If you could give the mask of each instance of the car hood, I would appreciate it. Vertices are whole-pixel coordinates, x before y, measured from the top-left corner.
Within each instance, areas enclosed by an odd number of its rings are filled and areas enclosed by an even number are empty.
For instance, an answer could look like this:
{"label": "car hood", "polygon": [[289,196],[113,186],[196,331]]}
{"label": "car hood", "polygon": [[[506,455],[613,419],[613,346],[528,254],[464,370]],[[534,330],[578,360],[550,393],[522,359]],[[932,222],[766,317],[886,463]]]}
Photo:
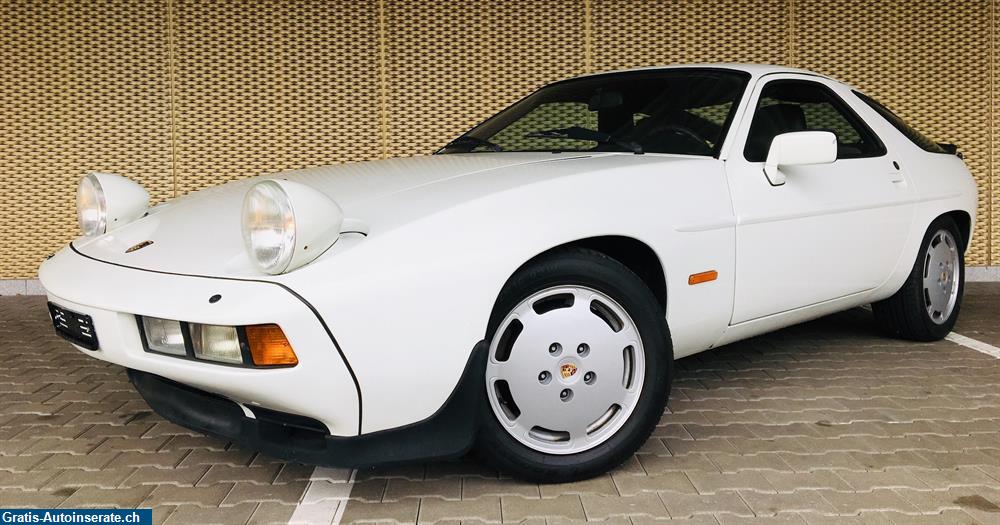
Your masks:
{"label": "car hood", "polygon": [[[74,240],[73,248],[83,255],[106,262],[149,270],[183,274],[223,277],[261,277],[245,253],[241,229],[241,209],[244,196],[253,183],[270,178],[286,179],[306,184],[326,194],[341,206],[347,219],[344,227],[360,223],[375,234],[409,214],[432,212],[431,207],[444,207],[469,197],[468,192],[435,192],[435,203],[423,198],[421,203],[407,202],[406,195],[414,190],[431,185],[446,185],[469,175],[513,171],[522,173],[527,166],[569,160],[583,160],[595,155],[536,153],[502,153],[498,154],[455,154],[379,160],[286,172],[227,183],[168,201],[152,208],[146,216],[101,236]],[[146,246],[128,251],[142,244]]]}

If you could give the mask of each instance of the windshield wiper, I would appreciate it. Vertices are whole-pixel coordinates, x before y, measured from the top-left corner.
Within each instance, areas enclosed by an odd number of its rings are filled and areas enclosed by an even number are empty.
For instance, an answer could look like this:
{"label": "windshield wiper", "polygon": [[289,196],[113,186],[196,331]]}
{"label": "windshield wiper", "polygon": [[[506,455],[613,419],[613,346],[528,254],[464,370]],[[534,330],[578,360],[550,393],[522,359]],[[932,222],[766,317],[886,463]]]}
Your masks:
{"label": "windshield wiper", "polygon": [[634,142],[624,141],[614,138],[611,134],[577,126],[572,127],[533,131],[525,134],[524,137],[531,138],[563,139],[593,141],[598,143],[613,144],[624,148],[636,154],[643,154],[642,146]]}
{"label": "windshield wiper", "polygon": [[483,146],[494,152],[500,152],[504,150],[500,145],[485,139],[469,135],[463,135],[453,140],[443,147],[442,150],[453,146],[457,146],[463,144],[469,144],[474,146],[470,150],[478,146]]}

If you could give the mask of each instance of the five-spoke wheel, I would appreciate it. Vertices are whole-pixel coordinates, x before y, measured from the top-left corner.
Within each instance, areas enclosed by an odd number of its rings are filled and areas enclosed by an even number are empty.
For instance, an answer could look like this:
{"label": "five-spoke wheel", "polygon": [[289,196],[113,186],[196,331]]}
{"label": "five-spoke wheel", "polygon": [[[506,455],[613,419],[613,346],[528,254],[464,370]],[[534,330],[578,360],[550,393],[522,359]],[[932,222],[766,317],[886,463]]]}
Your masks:
{"label": "five-spoke wheel", "polygon": [[580,248],[557,251],[535,259],[511,277],[500,294],[489,324],[489,356],[485,372],[485,398],[478,448],[480,454],[503,470],[532,481],[557,482],[587,478],[615,467],[641,447],[662,415],[669,390],[673,356],[662,304],[636,274],[616,260],[597,252]]}
{"label": "five-spoke wheel", "polygon": [[533,294],[520,302],[502,322],[491,347],[486,373],[489,400],[494,413],[513,437],[532,449],[551,454],[572,454],[592,448],[607,440],[631,414],[642,386],[645,364],[642,343],[633,321],[618,302],[599,291],[586,286],[551,287]]}
{"label": "five-spoke wheel", "polygon": [[958,317],[964,286],[964,236],[956,223],[950,216],[942,216],[935,220],[928,229],[921,244],[916,260],[906,281],[894,295],[872,305],[876,320],[883,331],[892,336],[921,341],[932,341],[942,339],[950,332]]}

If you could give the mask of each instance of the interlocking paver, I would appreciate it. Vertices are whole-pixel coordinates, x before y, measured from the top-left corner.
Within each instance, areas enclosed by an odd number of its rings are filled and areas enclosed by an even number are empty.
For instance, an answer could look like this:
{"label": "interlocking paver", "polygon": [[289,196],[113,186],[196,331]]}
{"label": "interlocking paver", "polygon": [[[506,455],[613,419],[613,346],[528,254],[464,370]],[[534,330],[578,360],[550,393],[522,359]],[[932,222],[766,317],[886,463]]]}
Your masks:
{"label": "interlocking paver", "polygon": [[66,469],[55,471],[59,473],[46,484],[46,488],[53,489],[58,489],[66,487],[94,487],[106,489],[111,489],[119,487],[123,481],[133,474],[134,469],[113,469],[105,468],[98,470]]}
{"label": "interlocking paver", "polygon": [[256,509],[257,505],[252,503],[247,503],[236,506],[223,508],[207,508],[198,506],[180,505],[169,515],[164,523],[168,525],[189,525],[195,523],[204,525],[221,524],[246,523]]}
{"label": "interlocking paver", "polygon": [[[602,525],[610,523],[619,523],[623,525],[719,525],[719,521],[713,515],[699,515],[686,518],[653,517],[647,516],[637,516],[626,518],[613,518],[600,522]],[[588,522],[592,524],[595,522]]]}
{"label": "interlocking paver", "polygon": [[756,516],[752,517],[727,514],[721,514],[716,516],[719,525],[806,525],[804,519],[800,516],[791,514],[787,514],[768,516]]}
{"label": "interlocking paver", "polygon": [[[611,474],[597,476],[592,479],[569,483],[559,484],[544,484],[539,486],[542,498],[551,498],[566,494],[578,494],[618,495],[619,491]],[[620,477],[627,476],[623,473],[616,476]]]}
{"label": "interlocking paver", "polygon": [[636,515],[659,516],[668,516],[667,511],[663,503],[656,493],[643,493],[638,495],[615,497],[617,496],[589,495],[580,495],[588,520],[603,520],[613,516],[631,516]]}
{"label": "interlocking paver", "polygon": [[37,490],[44,486],[62,471],[54,470],[36,470],[31,472],[19,473],[4,471],[0,471],[0,489],[8,489]]}
{"label": "interlocking paver", "polygon": [[[237,482],[222,502],[224,506],[248,502],[268,502],[288,504],[295,504],[299,502],[307,487],[307,482],[296,482],[278,485],[267,485],[250,482]],[[198,488],[208,488],[199,484]]]}
{"label": "interlocking paver", "polygon": [[[877,489],[867,492],[843,492],[819,491],[828,502],[841,514],[851,515],[866,511],[894,511],[904,513],[920,513],[919,509],[900,495],[900,491],[888,489]],[[934,494],[931,492],[920,492],[928,494]],[[933,509],[937,512],[942,509]]]}
{"label": "interlocking paver", "polygon": [[355,482],[351,488],[349,496],[351,500],[359,501],[376,502],[383,501],[386,487],[387,487],[387,480],[383,479],[373,479],[363,481]]}
{"label": "interlocking paver", "polygon": [[[308,499],[299,516],[325,518],[343,505],[343,523],[429,523],[440,524],[517,522],[527,525],[567,525],[596,520],[608,525],[780,523],[815,524],[987,524],[1000,520],[1000,361],[948,342],[916,344],[874,336],[869,312],[854,310],[680,360],[670,406],[642,450],[608,475],[565,485],[537,485],[513,480],[471,459],[359,471],[350,496],[337,489],[325,500],[316,489],[305,495],[313,468],[287,464],[161,420],[131,388],[122,369],[81,355],[52,334],[42,298],[0,298],[0,331],[9,365],[0,371],[0,506],[153,506],[155,523],[286,523],[302,498]],[[970,286],[957,332],[1000,344],[1000,286]]]}
{"label": "interlocking paver", "polygon": [[295,512],[296,506],[270,502],[265,502],[259,504],[248,521],[248,525],[286,525]]}
{"label": "interlocking paver", "polygon": [[661,493],[662,502],[668,510],[671,517],[689,517],[701,514],[731,514],[741,516],[755,516],[739,493],[729,491],[706,495],[696,495],[672,493]]}
{"label": "interlocking paver", "polygon": [[143,503],[143,506],[172,505],[196,505],[204,507],[214,507],[219,506],[233,488],[235,484],[221,484],[204,487],[191,487],[168,485],[156,485],[148,497]]}
{"label": "interlocking paver", "polygon": [[55,508],[68,497],[72,495],[77,489],[71,488],[52,491],[46,491],[15,489],[6,489],[0,489],[0,508]]}
{"label": "interlocking paver", "polygon": [[204,477],[210,467],[204,466],[173,468],[162,468],[150,466],[143,466],[132,470],[133,474],[124,480],[120,485],[128,487],[142,485],[162,485],[193,486]]}
{"label": "interlocking paver", "polygon": [[[473,499],[483,496],[511,496],[516,495],[528,498],[540,498],[539,486],[533,483],[529,483],[507,478],[502,479],[482,478],[473,476],[462,478],[460,494],[462,499]],[[390,489],[396,480],[389,480]],[[450,478],[445,478],[439,481],[448,482]],[[445,498],[450,492],[442,492]],[[452,485],[445,485],[450,489]]]}
{"label": "interlocking paver", "polygon": [[756,516],[764,516],[787,512],[815,512],[825,514],[831,514],[837,512],[836,508],[822,496],[820,491],[808,489],[801,489],[791,492],[784,492],[772,494],[748,491],[740,491],[740,495]]}
{"label": "interlocking paver", "polygon": [[363,502],[352,501],[347,504],[341,521],[342,525],[349,525],[357,523],[383,523],[387,522],[406,523],[416,523],[418,511],[422,500],[411,498],[387,503]]}
{"label": "interlocking paver", "polygon": [[719,471],[719,468],[704,454],[690,454],[682,456],[662,456],[646,454],[642,454],[636,456],[644,471],[650,475],[655,475],[670,472],[693,470],[699,470],[713,472]]}
{"label": "interlocking paver", "polygon": [[800,489],[824,489],[840,491],[852,491],[851,486],[838,474],[850,471],[818,470],[809,472],[796,472],[792,473],[778,472],[764,472],[760,475],[778,492],[793,492]]}
{"label": "interlocking paver", "polygon": [[403,478],[388,478],[383,497],[383,501],[392,501],[404,498],[414,497],[418,498],[435,496],[440,498],[457,500],[463,497],[462,478],[452,477],[430,480],[421,480],[417,481]]}
{"label": "interlocking paver", "polygon": [[[489,522],[501,522],[501,506],[499,497],[485,496],[480,498],[456,501],[432,497],[424,498],[420,500],[418,523],[434,523],[446,520],[471,520]],[[348,507],[352,506],[349,502]]]}
{"label": "interlocking paver", "polygon": [[768,480],[768,473],[753,471],[746,471],[734,473],[717,473],[692,471],[686,474],[698,492],[702,494],[712,494],[720,491],[735,490],[748,490],[760,492],[776,492],[775,488]]}
{"label": "interlocking paver", "polygon": [[[233,483],[237,482],[252,483],[263,485],[280,484],[308,480],[308,476],[303,480],[283,480],[276,483],[276,478],[283,465],[279,464],[270,464],[261,466],[243,467],[236,467],[229,465],[216,464],[211,466],[202,478],[197,481],[199,486],[230,482]],[[202,470],[205,466],[200,467],[186,467],[194,470]]]}
{"label": "interlocking paver", "polygon": [[615,485],[622,496],[632,496],[650,492],[668,491],[686,493],[697,493],[698,491],[692,483],[690,477],[701,473],[697,471],[691,471],[687,473],[680,471],[647,476],[643,475],[618,475],[614,476]]}
{"label": "interlocking paver", "polygon": [[64,453],[60,453],[48,455],[46,459],[38,464],[38,468],[51,469],[64,469],[68,468],[90,470],[95,471],[100,470],[111,463],[118,455],[116,452],[105,452],[107,453],[76,454]]}
{"label": "interlocking paver", "polygon": [[[177,466],[188,456],[193,452],[189,450],[180,449],[176,450],[158,451],[153,452],[131,451],[121,452],[110,462],[108,466],[113,468],[118,467],[127,468],[148,467],[152,467],[164,469],[171,469]],[[201,466],[196,463],[189,465],[182,466]]]}
{"label": "interlocking paver", "polygon": [[60,506],[66,508],[93,507],[120,508],[133,508],[139,506],[150,494],[154,490],[153,487],[136,487],[127,489],[121,488],[101,488],[94,486],[84,486],[75,490]]}
{"label": "interlocking paver", "polygon": [[580,496],[566,494],[554,498],[544,499],[533,499],[516,496],[507,496],[501,497],[501,509],[503,522],[519,522],[532,518],[540,518],[547,519],[552,518],[575,519],[584,520],[586,517]]}

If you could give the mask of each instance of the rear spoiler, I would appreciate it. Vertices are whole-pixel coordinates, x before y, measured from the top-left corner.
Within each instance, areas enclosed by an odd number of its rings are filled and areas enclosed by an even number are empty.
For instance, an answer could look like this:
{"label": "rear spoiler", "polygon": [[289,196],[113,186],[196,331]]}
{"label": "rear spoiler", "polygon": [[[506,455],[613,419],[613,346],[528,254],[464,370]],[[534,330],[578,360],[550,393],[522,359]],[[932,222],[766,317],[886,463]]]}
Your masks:
{"label": "rear spoiler", "polygon": [[957,145],[950,143],[938,143],[938,146],[942,148],[945,153],[955,155],[960,158],[964,158],[964,156],[958,149]]}

